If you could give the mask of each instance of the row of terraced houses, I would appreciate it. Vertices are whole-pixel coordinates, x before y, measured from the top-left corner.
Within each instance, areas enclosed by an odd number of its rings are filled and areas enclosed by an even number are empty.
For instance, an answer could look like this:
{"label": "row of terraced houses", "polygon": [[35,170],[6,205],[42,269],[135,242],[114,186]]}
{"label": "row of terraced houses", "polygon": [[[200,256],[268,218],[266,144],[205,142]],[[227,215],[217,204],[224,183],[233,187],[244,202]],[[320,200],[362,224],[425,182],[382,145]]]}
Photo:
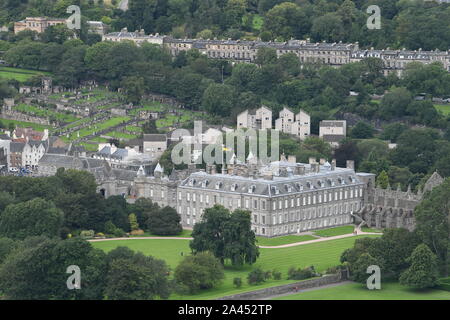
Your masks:
{"label": "row of terraced houses", "polygon": [[429,51],[417,50],[413,51],[404,49],[400,50],[394,50],[389,48],[381,50],[369,49],[360,49],[358,43],[313,43],[308,40],[292,40],[285,42],[271,42],[235,40],[176,39],[158,34],[147,35],[142,31],[129,32],[124,28],[121,32],[110,33],[103,36],[103,41],[111,41],[118,42],[128,40],[132,41],[139,45],[145,42],[153,43],[164,46],[174,55],[192,49],[196,49],[210,58],[231,60],[235,62],[254,62],[259,48],[264,47],[270,47],[275,49],[278,56],[288,53],[293,53],[297,55],[301,63],[316,62],[337,67],[348,63],[355,62],[371,57],[381,59],[384,63],[384,70],[386,75],[393,72],[401,75],[407,64],[411,62],[420,62],[425,64],[440,62],[446,70],[450,72],[450,51]]}

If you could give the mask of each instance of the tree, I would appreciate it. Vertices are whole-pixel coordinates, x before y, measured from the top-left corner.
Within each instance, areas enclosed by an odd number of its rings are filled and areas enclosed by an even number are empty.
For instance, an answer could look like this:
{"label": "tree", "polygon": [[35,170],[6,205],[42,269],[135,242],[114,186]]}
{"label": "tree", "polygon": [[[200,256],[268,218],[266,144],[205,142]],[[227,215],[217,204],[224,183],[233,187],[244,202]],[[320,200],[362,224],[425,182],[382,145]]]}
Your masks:
{"label": "tree", "polygon": [[356,261],[355,263],[351,265],[351,276],[352,280],[357,281],[355,282],[365,283],[369,275],[367,273],[367,268],[372,265],[380,265],[379,261],[367,253],[363,253]]}
{"label": "tree", "polygon": [[277,62],[277,54],[275,48],[262,47],[258,48],[256,57],[255,62],[257,64],[261,66],[269,64],[273,64]]}
{"label": "tree", "polygon": [[394,117],[400,117],[404,115],[409,104],[413,101],[410,93],[407,89],[403,88],[394,88],[391,92],[387,93],[383,98],[380,103],[379,116],[383,119],[391,119]]}
{"label": "tree", "polygon": [[168,278],[169,270],[165,262],[150,256],[144,256],[141,252],[135,253],[127,248],[122,247],[110,251],[107,258],[109,267],[106,282],[105,296],[112,300],[152,300],[157,298],[166,299],[170,296],[170,290]]}
{"label": "tree", "polygon": [[383,170],[377,177],[376,182],[377,186],[382,187],[380,188],[386,189],[389,184],[389,178],[386,172],[386,171]]}
{"label": "tree", "polygon": [[144,123],[144,124],[142,127],[144,135],[145,134],[152,134],[157,133],[159,132],[156,125],[156,120],[152,119],[151,119]]}
{"label": "tree", "polygon": [[176,235],[181,233],[182,227],[180,223],[181,219],[179,215],[176,210],[167,206],[159,210],[154,210],[149,213],[149,217],[147,221],[147,225],[150,232],[156,235]]}
{"label": "tree", "polygon": [[144,80],[142,77],[134,76],[128,76],[130,77],[125,77],[122,81],[122,86],[125,91],[126,102],[128,103],[139,104],[141,100],[144,93]]}
{"label": "tree", "polygon": [[320,41],[324,40],[328,42],[336,42],[344,40],[344,35],[345,31],[341,17],[335,13],[328,13],[324,15],[316,18],[315,18],[312,25],[311,32],[312,36],[315,41]]}
{"label": "tree", "polygon": [[9,238],[0,238],[0,266],[11,252],[12,252],[19,246],[19,242]]}
{"label": "tree", "polygon": [[253,264],[259,256],[259,251],[256,242],[256,237],[251,228],[251,212],[243,210],[237,209],[231,215],[229,220],[226,224],[225,228],[223,231],[226,244],[224,250],[224,255],[226,259],[230,259],[233,266],[234,265]]}
{"label": "tree", "polygon": [[133,213],[128,216],[129,220],[130,226],[131,231],[139,230],[139,224],[138,224],[136,215]]}
{"label": "tree", "polygon": [[231,214],[228,209],[216,204],[214,207],[206,209],[202,217],[202,221],[195,225],[192,234],[193,239],[190,244],[190,246],[194,253],[206,251],[210,251],[224,264],[225,260],[229,258],[233,265],[241,265],[245,263],[251,264],[255,262],[259,255],[259,251],[255,243],[256,239],[254,233],[251,229],[251,219],[249,211],[236,210]]}
{"label": "tree", "polygon": [[373,127],[368,124],[364,122],[360,121],[353,127],[351,131],[351,135],[353,138],[360,139],[367,139],[372,137],[373,135],[373,131],[374,131]]}
{"label": "tree", "polygon": [[59,236],[60,228],[62,224],[63,214],[61,210],[56,208],[53,203],[40,198],[35,198],[35,199],[20,203],[8,205],[0,217],[0,235],[14,239],[24,239],[29,236],[45,235],[51,237]]}
{"label": "tree", "polygon": [[202,100],[202,103],[204,110],[212,114],[215,114],[221,116],[225,116],[229,115],[231,110],[234,107],[236,95],[234,87],[228,85],[222,84],[217,84],[213,83],[215,84],[210,84],[204,92]]}
{"label": "tree", "polygon": [[310,30],[310,20],[302,8],[296,4],[291,2],[284,2],[275,6],[267,12],[265,21],[262,29],[272,32],[276,36],[280,37],[284,40],[288,40],[292,38],[298,39],[302,39],[305,34]]}
{"label": "tree", "polygon": [[432,251],[439,258],[439,265],[444,275],[448,272],[447,268],[448,264],[448,254],[450,230],[448,221],[450,204],[450,179],[447,178],[442,184],[436,187],[429,193],[425,197],[421,203],[415,208],[414,213],[416,221],[416,231],[422,240]]}
{"label": "tree", "polygon": [[[102,299],[104,289],[106,269],[105,255],[103,251],[93,248],[89,242],[79,239],[60,240],[41,237],[27,238],[20,247],[7,256],[0,269],[0,284],[2,291],[8,299],[15,299],[19,300],[30,299]],[[82,290],[68,290],[66,282],[69,275],[65,272],[69,265],[78,265],[82,273],[82,278],[81,282]]]}
{"label": "tree", "polygon": [[185,257],[176,268],[174,276],[176,282],[185,290],[189,291],[190,293],[194,293],[202,289],[209,289],[218,286],[224,277],[223,267],[218,259],[210,252],[202,252]]}
{"label": "tree", "polygon": [[421,289],[433,287],[437,284],[438,276],[437,257],[430,249],[426,244],[419,244],[414,250],[408,260],[410,267],[400,275],[400,283],[404,285],[410,286]]}

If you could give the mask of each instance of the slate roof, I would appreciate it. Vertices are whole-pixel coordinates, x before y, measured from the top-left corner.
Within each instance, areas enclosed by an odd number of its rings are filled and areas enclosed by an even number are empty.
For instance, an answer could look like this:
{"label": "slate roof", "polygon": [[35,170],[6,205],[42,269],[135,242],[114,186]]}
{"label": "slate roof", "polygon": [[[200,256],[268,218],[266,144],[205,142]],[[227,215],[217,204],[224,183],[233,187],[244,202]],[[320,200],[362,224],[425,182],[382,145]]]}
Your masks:
{"label": "slate roof", "polygon": [[26,143],[22,142],[11,142],[10,145],[10,152],[13,153],[18,153],[22,152],[24,148]]}
{"label": "slate roof", "polygon": [[[337,168],[333,170],[326,166],[320,166],[320,172],[316,173],[310,171],[310,165],[306,164],[302,164],[307,170],[304,175],[295,175],[291,174],[285,177],[279,176],[274,176],[272,180],[267,180],[261,177],[256,178],[225,174],[209,174],[205,172],[197,172],[193,173],[187,178],[181,182],[180,187],[185,188],[201,189],[219,192],[246,194],[252,194],[260,196],[268,196],[273,197],[321,190],[351,185],[356,186],[360,186],[364,184],[358,178],[354,170],[345,168]],[[285,162],[277,162],[273,165],[280,165],[285,168],[295,166],[296,164]]]}
{"label": "slate roof", "polygon": [[155,142],[163,142],[167,141],[167,136],[164,134],[144,134],[143,136],[143,140],[144,142],[148,141]]}

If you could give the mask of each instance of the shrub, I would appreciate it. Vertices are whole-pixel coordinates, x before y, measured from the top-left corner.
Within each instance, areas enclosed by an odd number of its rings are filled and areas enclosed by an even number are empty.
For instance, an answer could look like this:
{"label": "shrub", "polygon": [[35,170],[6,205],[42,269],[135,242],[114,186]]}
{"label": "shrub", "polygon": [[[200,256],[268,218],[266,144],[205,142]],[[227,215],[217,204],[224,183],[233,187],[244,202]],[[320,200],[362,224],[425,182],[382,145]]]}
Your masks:
{"label": "shrub", "polygon": [[219,260],[210,252],[201,252],[194,255],[186,256],[180,263],[175,270],[174,278],[179,287],[189,291],[191,294],[196,292],[201,289],[207,289],[212,288],[218,285],[224,277],[223,267]]}
{"label": "shrub", "polygon": [[140,229],[136,230],[133,230],[129,233],[132,235],[142,235],[144,234],[144,230]]}
{"label": "shrub", "polygon": [[238,277],[237,277],[233,279],[233,284],[236,288],[240,288],[242,285],[242,279]]}
{"label": "shrub", "polygon": [[274,280],[281,280],[282,276],[282,273],[278,271],[274,270],[272,273]]}
{"label": "shrub", "polygon": [[80,232],[80,237],[84,239],[88,239],[93,238],[95,234],[94,230],[84,230]]}
{"label": "shrub", "polygon": [[315,276],[316,274],[314,268],[315,267],[309,267],[302,269],[298,268],[297,270],[295,267],[291,267],[288,272],[288,279],[293,280],[301,280],[311,278]]}
{"label": "shrub", "polygon": [[266,281],[266,275],[264,271],[260,268],[256,268],[250,272],[249,273],[247,277],[248,284],[252,285],[256,285]]}
{"label": "shrub", "polygon": [[116,237],[124,237],[126,234],[122,229],[118,228],[116,228],[113,234]]}

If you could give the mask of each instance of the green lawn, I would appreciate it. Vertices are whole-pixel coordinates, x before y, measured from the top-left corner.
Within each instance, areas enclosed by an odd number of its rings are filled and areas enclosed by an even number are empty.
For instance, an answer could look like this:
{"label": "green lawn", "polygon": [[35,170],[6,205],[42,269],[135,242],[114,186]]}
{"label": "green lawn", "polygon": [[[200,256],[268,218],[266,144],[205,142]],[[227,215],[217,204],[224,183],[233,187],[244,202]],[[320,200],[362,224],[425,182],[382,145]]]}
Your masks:
{"label": "green lawn", "polygon": [[86,127],[77,131],[71,133],[69,138],[64,137],[66,138],[63,140],[70,141],[74,140],[78,138],[78,131],[79,133],[79,138],[91,135],[94,131],[98,131],[110,128],[111,127],[115,126],[123,122],[130,120],[130,118],[125,116],[123,117],[114,117],[99,123],[95,124],[94,126]]}
{"label": "green lawn", "polygon": [[7,79],[9,80],[12,79],[16,80],[20,82],[24,82],[34,76],[39,75],[48,75],[51,73],[41,71],[26,69],[7,67],[0,67],[0,78]]}
{"label": "green lawn", "polygon": [[442,105],[437,104],[433,106],[437,109],[437,110],[442,112],[445,115],[449,115],[450,113],[450,104]]}
{"label": "green lawn", "polygon": [[257,244],[261,246],[276,246],[293,243],[300,242],[302,242],[316,239],[316,238],[310,235],[299,235],[301,236],[293,235],[287,235],[289,236],[284,236],[272,238],[258,237],[257,238]]}
{"label": "green lawn", "polygon": [[329,237],[353,233],[354,229],[354,226],[349,226],[351,225],[347,226],[343,226],[325,229],[319,230],[314,232],[315,234],[316,235],[322,237]]}
{"label": "green lawn", "polygon": [[[319,272],[324,271],[329,267],[339,264],[339,259],[342,252],[346,249],[352,246],[355,240],[361,237],[352,237],[279,249],[260,249],[260,257],[254,266],[245,266],[241,268],[226,267],[224,282],[219,287],[209,290],[205,290],[195,295],[190,295],[182,296],[175,294],[170,299],[214,299],[222,296],[274,286],[292,282],[286,279],[288,269],[293,266],[298,267],[303,267],[314,265]],[[189,245],[189,240],[118,240],[114,241],[96,242],[92,243],[94,247],[109,251],[118,246],[126,246],[136,251],[140,251],[147,255],[151,255],[166,261],[173,271],[182,258],[181,253],[187,254],[190,252]],[[249,271],[258,266],[266,270],[277,270],[282,272],[282,280],[269,280],[263,285],[255,286],[251,286],[246,283],[246,278]],[[239,289],[234,288],[232,282],[234,277],[241,277],[243,281],[243,286]]]}
{"label": "green lawn", "polygon": [[363,284],[355,283],[346,284],[338,286],[314,290],[277,298],[274,300],[450,300],[450,292],[441,290],[414,290],[396,283],[384,283],[382,282],[380,290],[368,290]]}
{"label": "green lawn", "polygon": [[79,120],[79,118],[78,118],[72,114],[58,112],[53,110],[47,109],[43,109],[36,106],[23,104],[19,104],[15,106],[14,105],[13,109],[18,111],[29,115],[36,116],[44,118],[53,118],[59,121],[68,123],[73,122]]}
{"label": "green lawn", "polygon": [[138,135],[121,132],[116,131],[112,131],[105,134],[107,136],[114,137],[112,138],[128,139],[126,140],[137,138],[138,136]]}
{"label": "green lawn", "polygon": [[44,129],[51,129],[51,126],[42,125],[29,122],[17,121],[16,120],[2,119],[0,117],[0,122],[7,128],[9,124],[9,123],[13,123],[17,126],[15,127],[30,127],[38,131],[44,131]]}

